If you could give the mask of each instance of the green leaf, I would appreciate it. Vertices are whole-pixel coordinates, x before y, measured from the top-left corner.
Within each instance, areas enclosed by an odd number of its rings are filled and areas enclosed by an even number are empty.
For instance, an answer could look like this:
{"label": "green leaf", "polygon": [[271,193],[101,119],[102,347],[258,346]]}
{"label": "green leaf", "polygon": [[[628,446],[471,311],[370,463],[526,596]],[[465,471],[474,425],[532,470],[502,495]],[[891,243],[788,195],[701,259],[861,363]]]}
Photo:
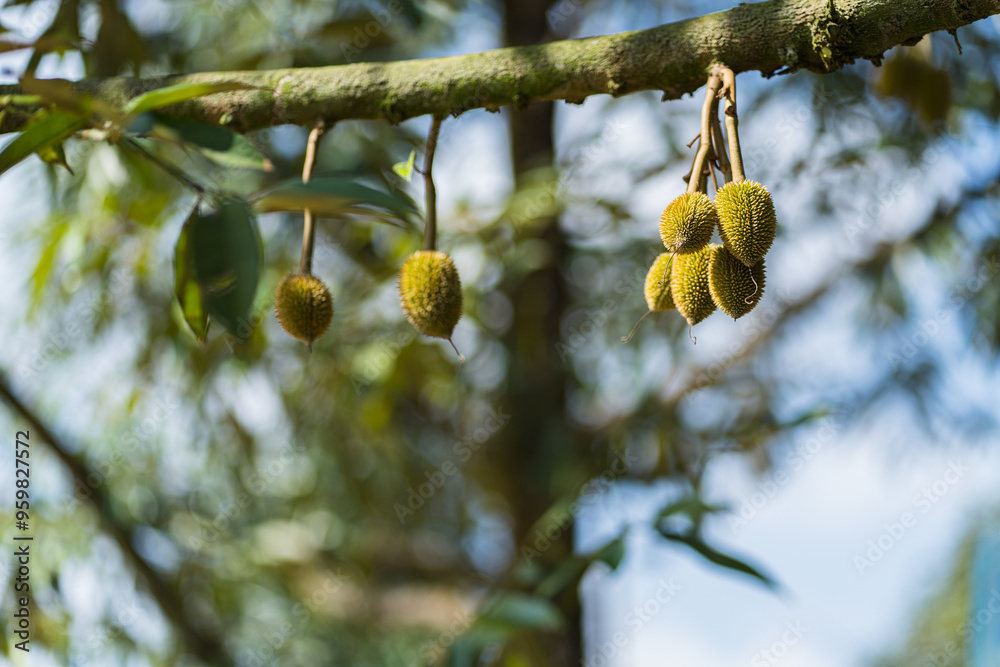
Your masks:
{"label": "green leaf", "polygon": [[195,279],[194,254],[191,242],[191,231],[199,215],[199,202],[194,208],[184,224],[175,246],[174,261],[175,283],[175,292],[185,320],[200,344],[207,338],[208,325],[208,314],[204,307],[201,288]]}
{"label": "green leaf", "polygon": [[24,131],[0,152],[0,175],[33,153],[38,152],[55,143],[59,143],[71,136],[86,125],[86,120],[83,115],[59,109],[43,109],[38,111],[26,125]]}
{"label": "green leaf", "polygon": [[346,213],[371,214],[371,208],[389,213],[391,217],[410,224],[418,210],[410,200],[400,193],[389,193],[356,183],[345,178],[333,176],[315,177],[306,184],[296,179],[283,182],[256,196],[255,207],[261,212],[311,210],[319,217],[338,217]]}
{"label": "green leaf", "polygon": [[253,86],[239,82],[226,81],[211,83],[184,83],[153,90],[131,99],[124,107],[125,113],[136,114],[157,109],[207,95],[235,90],[242,90],[252,88]]}
{"label": "green leaf", "polygon": [[564,619],[558,608],[547,599],[518,593],[505,593],[498,598],[478,620],[482,623],[495,623],[512,629],[555,630],[561,628],[564,624]]}
{"label": "green leaf", "polygon": [[599,560],[607,564],[614,572],[618,567],[625,556],[625,545],[624,536],[612,540],[595,554],[594,560]]}
{"label": "green leaf", "polygon": [[663,519],[679,513],[687,515],[691,520],[695,529],[699,528],[703,520],[705,515],[710,514],[728,511],[729,507],[721,504],[715,505],[705,503],[701,498],[696,495],[692,495],[680,499],[663,508],[659,513],[657,519]]}
{"label": "green leaf", "polygon": [[36,267],[31,276],[31,303],[29,309],[29,316],[33,315],[36,310],[41,304],[41,296],[44,288],[52,271],[61,241],[69,227],[65,220],[55,220],[51,228],[51,232],[39,257]]}
{"label": "green leaf", "polygon": [[255,219],[246,202],[236,199],[227,199],[214,211],[208,214],[194,213],[190,219],[189,241],[195,280],[199,286],[205,310],[234,336],[246,337],[251,308],[255,297],[263,260],[262,245]]}
{"label": "green leaf", "polygon": [[152,113],[144,113],[134,118],[127,129],[145,137],[179,143],[193,144],[206,158],[228,167],[270,170],[272,164],[250,141],[241,135],[221,126],[173,118],[162,114]]}
{"label": "green leaf", "polygon": [[416,152],[412,150],[407,161],[394,164],[392,168],[394,172],[403,178],[408,182],[411,182],[415,162]]}
{"label": "green leaf", "polygon": [[690,547],[711,562],[722,567],[746,574],[759,580],[769,587],[773,589],[778,587],[777,583],[769,577],[754,567],[734,557],[722,553],[709,546],[697,535],[693,533],[674,533],[658,525],[658,530],[663,537],[669,540],[683,543]]}
{"label": "green leaf", "polygon": [[56,143],[42,148],[36,153],[40,158],[47,163],[63,167],[72,175],[74,173],[67,163],[64,149],[62,143]]}

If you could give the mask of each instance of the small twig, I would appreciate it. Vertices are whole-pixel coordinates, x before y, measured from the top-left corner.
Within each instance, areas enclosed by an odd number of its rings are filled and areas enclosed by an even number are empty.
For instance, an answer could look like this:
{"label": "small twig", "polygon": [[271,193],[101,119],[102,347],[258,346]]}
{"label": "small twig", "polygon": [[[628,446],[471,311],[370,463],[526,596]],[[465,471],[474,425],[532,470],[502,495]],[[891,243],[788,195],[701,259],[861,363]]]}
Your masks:
{"label": "small twig", "polygon": [[428,135],[422,172],[425,186],[425,230],[423,250],[433,250],[436,246],[436,191],[433,179],[433,161],[442,120],[434,116]]}
{"label": "small twig", "polygon": [[697,192],[707,186],[704,173],[705,163],[712,146],[711,135],[711,115],[718,106],[718,94],[719,88],[722,84],[721,80],[717,74],[713,73],[708,77],[705,101],[702,108],[699,147],[694,159],[687,189],[688,194]]}
{"label": "small twig", "polygon": [[735,76],[732,70],[724,66],[718,65],[712,70],[715,75],[721,77],[723,84],[721,93],[726,101],[725,115],[727,136],[729,145],[730,158],[734,181],[739,182],[746,179],[739,140],[738,131],[738,118],[736,100],[736,87]]}
{"label": "small twig", "polygon": [[223,645],[202,627],[192,621],[184,610],[183,598],[169,580],[155,570],[135,549],[135,530],[118,519],[107,483],[95,486],[91,481],[96,472],[88,467],[81,455],[75,454],[79,447],[71,446],[55,434],[35,412],[14,393],[5,374],[0,371],[0,399],[8,405],[12,412],[25,421],[34,433],[31,437],[33,442],[46,443],[73,477],[76,489],[85,489],[90,492],[86,499],[96,509],[102,529],[111,536],[135,571],[145,582],[149,592],[189,650],[211,665],[229,665],[228,655]]}
{"label": "small twig", "polygon": [[700,133],[694,137],[691,141],[686,144],[687,148],[691,148],[696,141],[698,141],[701,135],[700,136]]}
{"label": "small twig", "polygon": [[947,32],[952,35],[958,51],[958,55],[962,55],[962,47],[957,35],[957,29],[949,29]]}
{"label": "small twig", "polygon": [[125,138],[120,144],[136,152],[163,170],[171,176],[200,195],[205,195],[209,193],[209,189],[194,181],[188,177],[178,168],[174,165],[161,159],[152,153],[132,138]]}
{"label": "small twig", "polygon": [[[303,274],[311,274],[312,259],[315,240],[315,220],[312,210],[305,208],[304,213],[304,224],[302,250],[299,272]],[[322,120],[317,120],[308,137],[302,177],[304,185],[310,181],[316,157],[318,142],[326,127]]]}

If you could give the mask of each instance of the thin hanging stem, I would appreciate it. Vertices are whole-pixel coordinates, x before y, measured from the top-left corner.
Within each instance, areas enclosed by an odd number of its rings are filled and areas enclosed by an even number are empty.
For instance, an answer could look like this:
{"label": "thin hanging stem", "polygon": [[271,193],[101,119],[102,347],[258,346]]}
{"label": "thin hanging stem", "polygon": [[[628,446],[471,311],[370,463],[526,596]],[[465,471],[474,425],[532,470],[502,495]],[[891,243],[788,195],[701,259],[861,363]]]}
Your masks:
{"label": "thin hanging stem", "polygon": [[[304,223],[302,249],[299,272],[303,274],[311,274],[312,261],[315,239],[315,220],[312,210],[305,208],[304,213]],[[316,158],[318,142],[326,127],[322,120],[317,120],[308,137],[302,176],[304,185],[310,181]]]}
{"label": "thin hanging stem", "polygon": [[738,133],[738,122],[735,75],[730,68],[723,66],[716,66],[714,72],[723,80],[722,95],[726,101],[725,114],[726,128],[733,173],[733,180],[737,182],[746,180]]}
{"label": "thin hanging stem", "polygon": [[209,189],[186,176],[178,167],[156,156],[132,138],[125,138],[120,144],[139,154],[163,170],[182,184],[198,193],[198,195],[203,196],[209,193]]}
{"label": "thin hanging stem", "polygon": [[687,193],[697,192],[702,189],[703,183],[707,186],[704,176],[705,162],[711,150],[712,145],[711,136],[711,116],[718,106],[718,92],[723,83],[718,75],[714,73],[709,76],[707,83],[706,95],[701,114],[701,127],[698,150],[695,156],[688,184]]}
{"label": "thin hanging stem", "polygon": [[425,206],[426,210],[424,242],[423,250],[434,250],[436,246],[436,191],[433,179],[433,162],[442,120],[434,116],[428,135],[422,172],[425,186]]}
{"label": "thin hanging stem", "polygon": [[632,338],[642,323],[653,311],[647,311],[636,323],[628,335],[620,339],[622,343],[628,343]]}
{"label": "thin hanging stem", "polygon": [[724,183],[732,182],[733,178],[731,164],[727,152],[723,137],[722,127],[717,113],[713,113],[711,121],[712,123],[712,134],[713,146],[719,168],[723,175]]}

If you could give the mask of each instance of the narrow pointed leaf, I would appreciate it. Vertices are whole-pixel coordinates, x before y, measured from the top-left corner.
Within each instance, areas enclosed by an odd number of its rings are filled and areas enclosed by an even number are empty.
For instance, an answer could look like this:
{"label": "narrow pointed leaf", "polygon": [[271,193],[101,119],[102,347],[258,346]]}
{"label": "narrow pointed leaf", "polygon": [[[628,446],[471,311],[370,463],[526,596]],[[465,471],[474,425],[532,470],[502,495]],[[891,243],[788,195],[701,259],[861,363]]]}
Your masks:
{"label": "narrow pointed leaf", "polygon": [[205,310],[232,334],[244,337],[248,334],[250,311],[255,297],[263,260],[262,245],[255,219],[245,201],[230,199],[221,203],[215,211],[205,214],[197,214],[191,219],[190,241],[195,280],[200,288]]}
{"label": "narrow pointed leaf", "polygon": [[71,136],[77,131],[86,126],[86,118],[80,114],[58,109],[42,109],[35,114],[26,126],[24,131],[0,152],[0,175],[22,161],[27,157],[55,143],[59,143]]}
{"label": "narrow pointed leaf", "polygon": [[195,274],[193,250],[191,243],[191,231],[198,216],[198,204],[184,224],[175,246],[174,261],[175,283],[175,293],[182,311],[184,319],[199,342],[204,342],[208,329],[208,314],[204,307],[201,290],[195,278]]}
{"label": "narrow pointed leaf", "polygon": [[410,222],[417,213],[417,209],[411,201],[402,194],[385,192],[336,176],[315,177],[307,183],[295,179],[283,182],[258,195],[255,202],[256,209],[263,212],[278,211],[296,211],[308,208],[321,217],[336,217],[348,212],[357,212],[366,208],[380,209],[405,222]]}
{"label": "narrow pointed leaf", "polygon": [[229,81],[227,82],[205,83],[184,83],[166,87],[147,92],[132,99],[125,105],[124,110],[130,114],[136,114],[164,107],[207,95],[235,90],[240,90],[252,88],[249,84]]}
{"label": "narrow pointed leaf", "polygon": [[711,562],[724,568],[730,569],[753,577],[759,580],[772,589],[779,587],[775,581],[752,566],[734,557],[722,553],[711,547],[698,536],[692,533],[675,533],[660,527],[659,532],[665,538],[669,540],[684,543]]}
{"label": "narrow pointed leaf", "polygon": [[412,174],[414,170],[416,151],[411,151],[411,152],[407,161],[394,164],[392,168],[394,172],[403,178],[408,182],[411,182],[412,178]]}

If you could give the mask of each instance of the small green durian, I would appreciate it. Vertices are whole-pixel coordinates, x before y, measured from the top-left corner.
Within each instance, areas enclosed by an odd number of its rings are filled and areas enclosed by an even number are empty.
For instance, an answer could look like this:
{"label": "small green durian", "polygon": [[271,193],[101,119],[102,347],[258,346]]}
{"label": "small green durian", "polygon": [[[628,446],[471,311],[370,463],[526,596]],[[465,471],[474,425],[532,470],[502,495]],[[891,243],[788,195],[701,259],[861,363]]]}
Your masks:
{"label": "small green durian", "polygon": [[709,266],[713,248],[719,246],[709,245],[694,253],[677,255],[674,260],[670,278],[670,286],[674,303],[678,311],[687,321],[691,327],[708,317],[716,309],[709,288]]}
{"label": "small green durian", "polygon": [[763,294],[765,283],[765,272],[764,261],[760,260],[750,267],[744,264],[724,246],[714,245],[711,252],[709,278],[709,287],[713,302],[722,311],[731,317],[737,319],[750,312],[760,300]]}
{"label": "small green durian", "polygon": [[672,254],[667,252],[659,254],[647,273],[644,286],[644,296],[649,309],[637,322],[628,336],[622,337],[621,341],[625,343],[629,342],[641,323],[651,314],[655,312],[664,312],[675,308],[669,280],[664,280],[664,276],[671,262]]}
{"label": "small green durian", "polygon": [[327,331],[331,323],[334,313],[333,299],[327,286],[318,278],[309,274],[296,273],[286,275],[276,288],[274,305],[277,317],[283,329],[291,336],[306,343],[311,348],[311,344]]}
{"label": "small green durian", "polygon": [[746,266],[752,266],[762,259],[773,243],[776,231],[776,216],[772,199],[766,187],[754,181],[745,180],[738,182],[731,182],[722,187],[716,195],[715,205],[718,211],[720,234],[725,246]]}
{"label": "small green durian", "polygon": [[452,333],[462,314],[463,301],[460,281],[457,270],[452,260],[446,253],[435,250],[421,250],[411,255],[403,265],[399,274],[399,292],[401,306],[408,320],[418,332],[431,336],[451,340]]}
{"label": "small green durian", "polygon": [[679,196],[666,207],[661,216],[660,227],[660,235],[666,249],[670,252],[681,254],[693,253],[703,248],[710,240],[718,219],[716,208],[706,194],[699,192],[689,193]]}

